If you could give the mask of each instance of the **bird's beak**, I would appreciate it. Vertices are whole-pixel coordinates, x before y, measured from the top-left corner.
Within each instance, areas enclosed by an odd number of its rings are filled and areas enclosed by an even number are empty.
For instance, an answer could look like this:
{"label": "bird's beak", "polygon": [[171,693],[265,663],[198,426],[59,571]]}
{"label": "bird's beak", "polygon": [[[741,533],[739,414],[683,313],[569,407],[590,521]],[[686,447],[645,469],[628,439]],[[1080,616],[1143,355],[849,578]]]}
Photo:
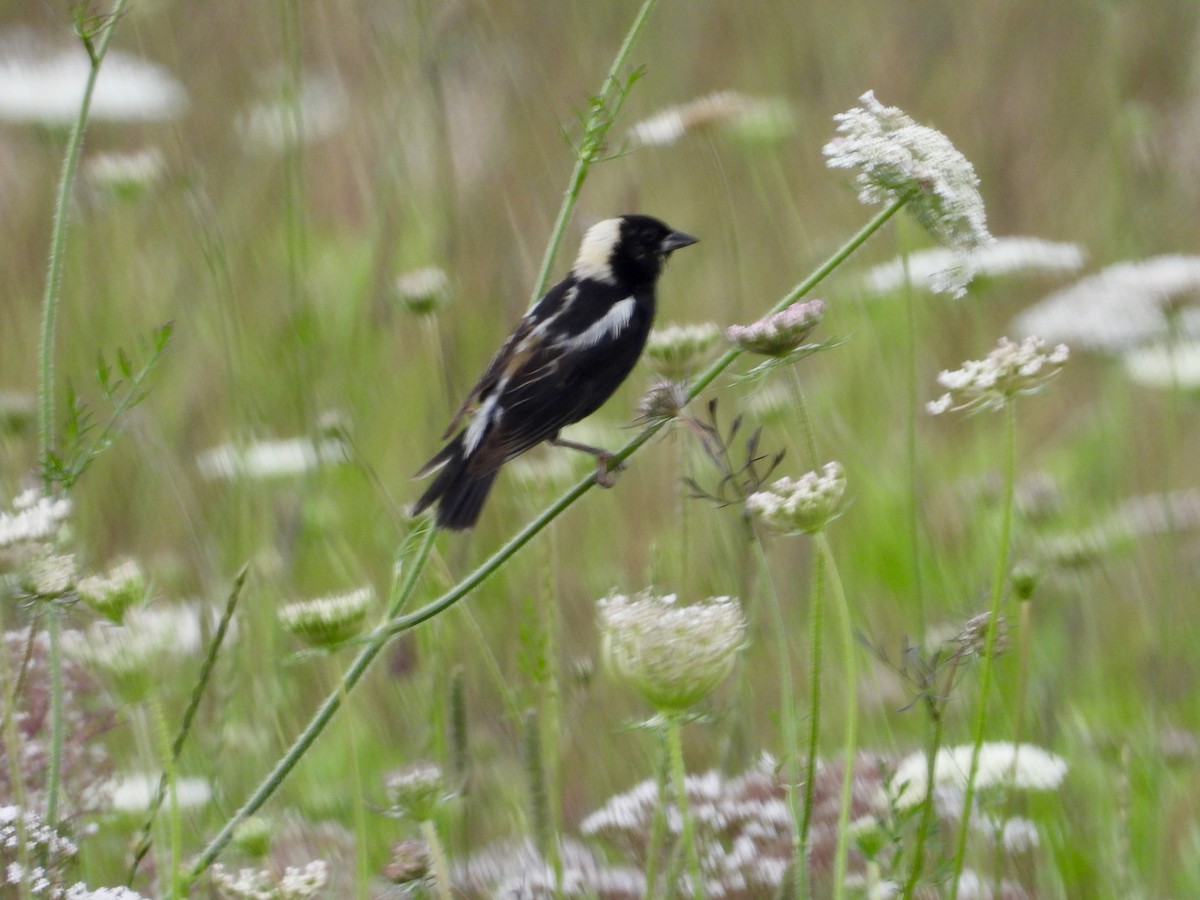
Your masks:
{"label": "bird's beak", "polygon": [[664,255],[668,254],[677,249],[691,245],[698,242],[698,238],[692,236],[683,232],[677,231],[673,231],[664,238],[660,244],[661,251]]}

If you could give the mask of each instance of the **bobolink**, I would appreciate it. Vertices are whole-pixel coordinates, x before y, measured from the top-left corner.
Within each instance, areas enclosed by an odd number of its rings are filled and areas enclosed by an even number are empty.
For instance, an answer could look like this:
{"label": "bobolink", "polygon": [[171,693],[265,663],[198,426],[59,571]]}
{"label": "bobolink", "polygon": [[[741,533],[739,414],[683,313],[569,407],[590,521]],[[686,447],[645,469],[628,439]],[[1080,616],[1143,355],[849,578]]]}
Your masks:
{"label": "bobolink", "polygon": [[611,487],[610,452],[559,438],[560,429],[584,418],[599,408],[626,378],[640,356],[655,317],[655,285],[669,254],[698,240],[646,215],[626,215],[597,223],[587,231],[571,272],[529,311],[501,347],[454,416],[442,439],[453,437],[415,476],[438,475],[413,508],[416,514],[437,502],[436,525],[457,530],[473,527],[501,465],[544,441],[596,455],[598,484]]}

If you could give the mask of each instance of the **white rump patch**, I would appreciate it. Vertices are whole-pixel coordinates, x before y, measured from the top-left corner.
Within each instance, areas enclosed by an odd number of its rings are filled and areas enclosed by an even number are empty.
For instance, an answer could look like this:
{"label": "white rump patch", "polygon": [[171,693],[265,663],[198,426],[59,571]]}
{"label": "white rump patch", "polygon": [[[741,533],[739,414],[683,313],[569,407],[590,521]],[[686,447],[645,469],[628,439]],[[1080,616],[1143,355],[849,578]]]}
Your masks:
{"label": "white rump patch", "polygon": [[610,262],[611,255],[620,238],[621,219],[614,218],[601,221],[594,225],[586,232],[576,260],[572,268],[572,273],[579,278],[587,278],[612,283],[613,277]]}
{"label": "white rump patch", "polygon": [[503,381],[484,402],[472,418],[465,435],[463,448],[464,458],[472,455],[482,440],[490,424],[501,416],[504,410],[498,406],[499,398],[504,386]]}
{"label": "white rump patch", "polygon": [[630,323],[636,304],[634,297],[630,296],[612,305],[604,315],[579,334],[559,341],[557,345],[569,349],[578,349],[594,346],[604,339],[616,337]]}

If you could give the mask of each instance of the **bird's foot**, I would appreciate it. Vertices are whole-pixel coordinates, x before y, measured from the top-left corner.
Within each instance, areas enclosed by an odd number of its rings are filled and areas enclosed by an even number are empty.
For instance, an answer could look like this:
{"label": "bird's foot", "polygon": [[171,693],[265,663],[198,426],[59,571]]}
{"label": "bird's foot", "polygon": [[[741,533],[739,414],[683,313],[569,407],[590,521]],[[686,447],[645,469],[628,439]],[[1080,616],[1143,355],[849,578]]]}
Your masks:
{"label": "bird's foot", "polygon": [[603,488],[610,488],[615,485],[618,474],[627,468],[626,462],[620,461],[614,462],[615,458],[614,454],[607,452],[597,456],[596,481],[597,485]]}

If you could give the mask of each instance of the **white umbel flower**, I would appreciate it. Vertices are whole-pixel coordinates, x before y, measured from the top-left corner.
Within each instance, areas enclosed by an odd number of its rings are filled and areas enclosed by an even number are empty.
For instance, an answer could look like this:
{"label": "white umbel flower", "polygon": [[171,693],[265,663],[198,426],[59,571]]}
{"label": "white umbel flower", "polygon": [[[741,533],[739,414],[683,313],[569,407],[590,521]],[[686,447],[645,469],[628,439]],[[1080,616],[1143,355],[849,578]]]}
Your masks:
{"label": "white umbel flower", "polygon": [[[1006,742],[986,742],[981,747],[975,782],[976,790],[983,791],[997,787],[1010,787],[1017,790],[1046,791],[1057,789],[1065,778],[1068,768],[1064,758],[1035,745]],[[889,784],[889,797],[899,808],[910,808],[922,802],[928,790],[928,758],[924,752],[917,752],[904,759],[898,766]],[[934,777],[935,785],[965,791],[974,745],[965,744],[941,749],[936,759]]]}
{"label": "white umbel flower", "polygon": [[291,603],[283,607],[277,615],[284,628],[314,646],[331,647],[343,643],[361,631],[374,600],[374,592],[369,586],[345,594],[329,596]]}
{"label": "white umbel flower", "polygon": [[81,600],[97,612],[117,624],[121,623],[128,608],[144,599],[146,591],[146,577],[136,561],[126,559],[102,575],[94,575],[81,579],[75,587]]}
{"label": "white umbel flower", "polygon": [[[1001,277],[1017,274],[1066,274],[1078,271],[1085,264],[1084,250],[1075,244],[1053,242],[1031,237],[999,237],[970,252],[970,261],[977,277]],[[872,293],[886,293],[903,288],[907,284],[930,291],[941,274],[956,264],[958,255],[956,251],[941,246],[917,251],[874,267],[866,272],[862,280],[863,285]]]}
{"label": "white umbel flower", "polygon": [[[114,811],[135,814],[149,810],[155,798],[159,782],[159,775],[151,773],[131,773],[117,778],[110,782],[108,788],[110,806]],[[181,777],[174,781],[175,799],[180,808],[194,808],[206,805],[211,800],[212,792],[210,783],[202,777]]]}
{"label": "white umbel flower", "polygon": [[325,465],[345,463],[347,459],[347,447],[343,441],[335,436],[315,440],[306,436],[288,439],[259,441],[248,444],[224,444],[201,453],[197,456],[196,463],[201,475],[208,480],[265,479],[296,476]]}
{"label": "white umbel flower", "polygon": [[1064,343],[1048,350],[1041,338],[1029,337],[1017,343],[1004,337],[985,359],[966,361],[959,370],[943,370],[936,379],[947,392],[943,396],[927,404],[927,411],[934,416],[948,411],[997,409],[1016,396],[1038,392],[1062,369],[1069,357],[1069,349]]}
{"label": "white umbel flower", "polygon": [[835,116],[839,134],[823,148],[829,168],[860,169],[856,181],[861,202],[868,204],[889,203],[911,193],[907,208],[936,240],[958,251],[950,266],[932,280],[933,290],[962,296],[973,274],[970,252],[991,242],[978,180],[972,165],[941,132],[918,124],[898,108],[883,106],[870,90],[860,98],[861,106]]}
{"label": "white umbel flower", "polygon": [[[68,126],[77,118],[91,64],[84,47],[77,42],[68,46],[54,47],[42,36],[26,29],[19,29],[0,36],[0,120]],[[182,114],[187,105],[187,96],[183,87],[163,68],[120,51],[110,49],[105,58],[96,82],[89,114],[92,119],[100,121],[129,122],[169,121]]]}
{"label": "white umbel flower", "polygon": [[434,820],[438,809],[448,796],[447,785],[440,767],[433,762],[418,762],[387,774],[383,780],[390,807],[389,813],[401,817],[407,817],[419,822]]}
{"label": "white umbel flower", "polygon": [[1024,335],[1038,335],[1048,341],[1065,342],[1078,349],[1101,351],[1122,351],[1151,342],[1167,340],[1182,335],[1200,338],[1200,308],[1194,304],[1200,297],[1200,256],[1166,255],[1143,260],[1115,264],[1049,295],[1020,313],[1011,324],[1013,332]]}
{"label": "white umbel flower", "polygon": [[785,102],[752,97],[733,91],[721,91],[700,97],[687,103],[668,107],[634,125],[628,133],[631,144],[645,146],[664,146],[674,144],[688,134],[717,125],[726,125],[737,129],[745,136],[754,137],[760,135],[769,136],[787,134],[795,125],[790,109]]}
{"label": "white umbel flower", "polygon": [[21,544],[52,540],[72,510],[71,500],[64,498],[55,498],[43,496],[35,488],[22,493],[13,500],[13,513],[0,512],[0,550]]}
{"label": "white umbel flower", "polygon": [[722,333],[716,324],[710,323],[679,325],[673,324],[654,329],[648,337],[643,356],[647,364],[655,373],[672,380],[681,380],[702,363]]}
{"label": "white umbel flower", "polygon": [[767,490],[753,493],[746,500],[747,509],[773,530],[786,534],[814,533],[821,530],[842,512],[846,487],[846,476],[840,462],[832,461],[825,464],[821,472],[811,471],[796,479],[782,478],[773,483]]}
{"label": "white umbel flower", "polygon": [[739,602],[734,598],[720,597],[689,606],[678,605],[674,594],[662,595],[647,590],[632,596],[615,594],[599,602],[605,657],[613,673],[630,684],[659,711],[668,714],[685,712],[714,690],[732,671],[738,651],[743,647],[746,624]]}
{"label": "white umbel flower", "polygon": [[1180,388],[1186,390],[1200,390],[1200,339],[1192,339],[1181,342],[1157,344],[1135,349],[1125,354],[1123,360],[1126,372],[1133,381],[1144,386],[1165,389]]}

